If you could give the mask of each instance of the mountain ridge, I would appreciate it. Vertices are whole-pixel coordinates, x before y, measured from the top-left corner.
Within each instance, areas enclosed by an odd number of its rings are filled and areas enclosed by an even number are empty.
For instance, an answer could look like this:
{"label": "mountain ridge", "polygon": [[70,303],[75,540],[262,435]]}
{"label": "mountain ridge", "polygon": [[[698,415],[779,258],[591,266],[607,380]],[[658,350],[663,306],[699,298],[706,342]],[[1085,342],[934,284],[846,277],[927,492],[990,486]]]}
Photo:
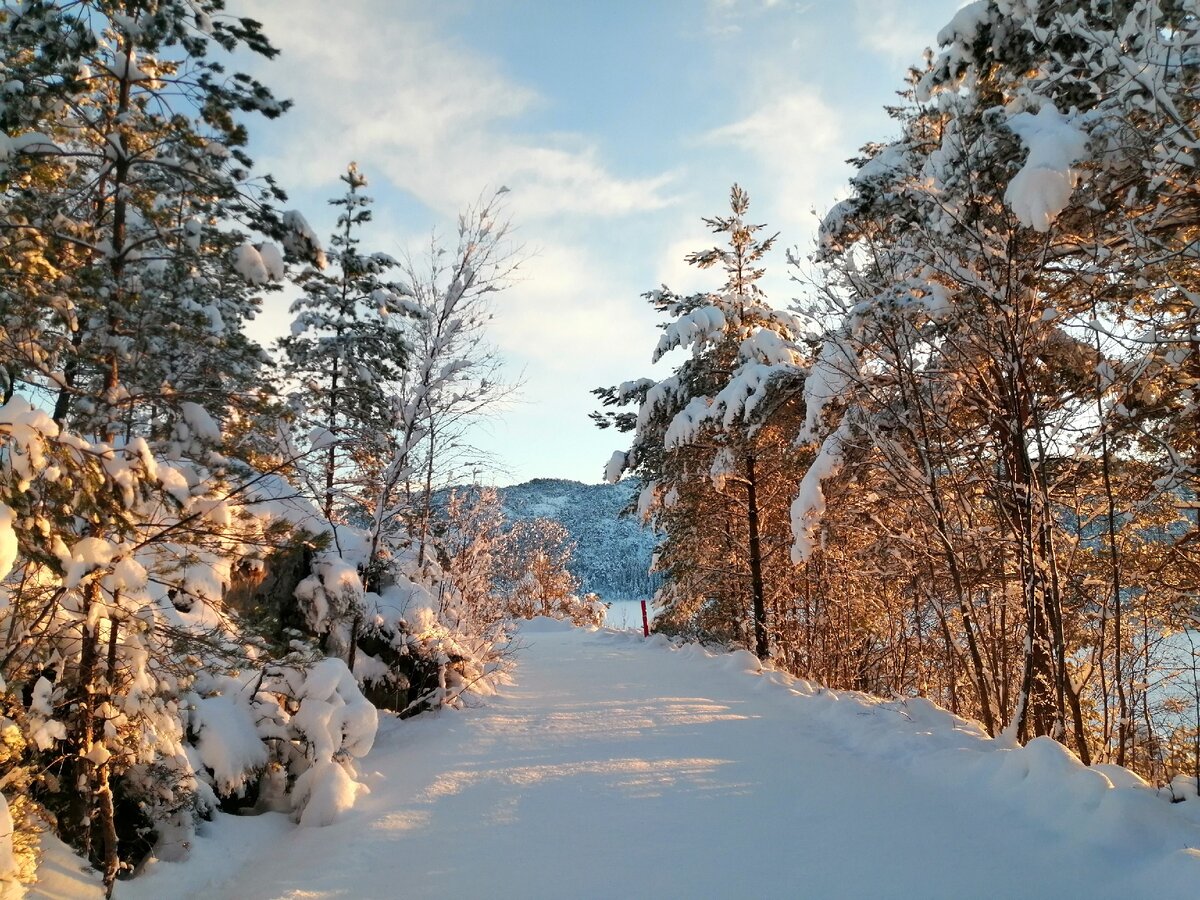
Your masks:
{"label": "mountain ridge", "polygon": [[562,523],[577,546],[568,568],[581,582],[581,591],[595,593],[606,601],[650,599],[661,583],[661,576],[649,574],[657,538],[653,531],[642,526],[634,516],[620,515],[630,505],[641,487],[637,479],[626,479],[616,484],[588,484],[568,479],[539,477],[520,484],[497,488],[506,520],[510,522],[535,518],[551,518]]}

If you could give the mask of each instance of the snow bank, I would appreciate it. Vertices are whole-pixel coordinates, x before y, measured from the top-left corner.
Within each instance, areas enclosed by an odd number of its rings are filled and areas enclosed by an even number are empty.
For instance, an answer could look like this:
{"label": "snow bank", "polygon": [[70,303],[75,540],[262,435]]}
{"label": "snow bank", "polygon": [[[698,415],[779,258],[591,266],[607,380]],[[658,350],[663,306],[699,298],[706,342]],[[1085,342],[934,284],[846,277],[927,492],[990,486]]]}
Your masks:
{"label": "snow bank", "polygon": [[355,679],[343,660],[329,656],[303,669],[281,668],[271,683],[266,683],[255,699],[263,721],[259,730],[287,738],[302,751],[288,762],[296,775],[291,797],[291,806],[295,820],[304,826],[322,826],[331,824],[353,805],[359,786],[354,782],[352,760],[367,755],[374,743],[378,722],[378,711],[362,694]]}
{"label": "snow bank", "polygon": [[324,827],[336,823],[345,812],[352,808],[359,791],[366,789],[354,780],[340,763],[333,761],[322,761],[310,768],[298,779],[293,791],[299,813],[299,825],[306,827]]}
{"label": "snow bank", "polygon": [[909,770],[938,784],[984,794],[996,805],[1029,814],[1049,830],[1068,833],[1074,842],[1098,846],[1102,851],[1196,863],[1200,858],[1200,801],[1193,787],[1157,790],[1131,771],[1114,765],[1084,766],[1070,750],[1051,738],[1035,738],[1023,747],[988,737],[980,724],[959,717],[921,697],[886,701],[853,691],[833,691],[765,665],[747,650],[716,654],[698,645],[674,643],[665,639],[645,641],[627,632],[604,630],[597,635],[604,640],[639,643],[647,652],[669,652],[701,665],[759,678],[753,692],[781,718],[795,717],[806,732],[818,733],[846,751]]}

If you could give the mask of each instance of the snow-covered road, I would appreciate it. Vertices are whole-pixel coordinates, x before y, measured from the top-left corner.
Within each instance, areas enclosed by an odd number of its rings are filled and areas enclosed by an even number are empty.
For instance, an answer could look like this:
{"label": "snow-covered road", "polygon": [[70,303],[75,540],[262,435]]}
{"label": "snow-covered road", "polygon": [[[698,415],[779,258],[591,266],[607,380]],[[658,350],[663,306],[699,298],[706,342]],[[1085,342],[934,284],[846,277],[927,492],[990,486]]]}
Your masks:
{"label": "snow-covered road", "polygon": [[1200,878],[1200,840],[1194,801],[1172,806],[1142,787],[1111,787],[1121,773],[1087,771],[1048,740],[1015,752],[998,748],[970,727],[923,703],[874,704],[855,695],[820,692],[777,673],[760,673],[748,653],[712,657],[697,648],[672,649],[662,639],[574,629],[539,620],[526,629],[514,684],[476,708],[385,723],[361,775],[372,791],[339,823],[326,828],[295,829],[282,815],[218,819],[185,865],[156,863],[146,875],[117,889],[123,897],[283,898],[846,897],[1196,897]]}

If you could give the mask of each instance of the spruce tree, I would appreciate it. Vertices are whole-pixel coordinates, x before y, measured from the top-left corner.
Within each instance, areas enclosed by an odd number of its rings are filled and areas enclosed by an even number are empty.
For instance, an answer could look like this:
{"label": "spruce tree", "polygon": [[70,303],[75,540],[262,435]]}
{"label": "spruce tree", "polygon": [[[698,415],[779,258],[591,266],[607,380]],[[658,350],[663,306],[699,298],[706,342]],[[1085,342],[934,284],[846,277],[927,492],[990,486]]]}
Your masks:
{"label": "spruce tree", "polygon": [[726,280],[718,292],[681,297],[665,289],[646,295],[656,308],[670,316],[653,355],[654,362],[678,347],[692,351],[671,377],[657,383],[647,380],[596,391],[608,407],[638,401],[637,417],[612,412],[594,417],[600,425],[612,424],[634,434],[630,451],[615,454],[607,476],[614,481],[624,470],[638,473],[644,484],[640,511],[665,532],[658,563],[665,568],[667,620],[708,620],[711,634],[747,641],[762,659],[771,655],[768,565],[785,579],[791,576],[778,550],[766,541],[769,491],[786,482],[792,463],[773,431],[762,427],[769,407],[756,392],[785,368],[794,369],[802,358],[798,324],[792,315],[771,309],[758,283],[764,272],[760,263],[776,239],[756,237],[764,226],[746,222],[749,197],[736,183],[730,193],[730,215],[704,219],[711,231],[726,238],[728,244],[688,255],[688,262],[702,268],[721,266]]}
{"label": "spruce tree", "polygon": [[310,266],[298,279],[304,293],[290,307],[295,316],[290,335],[280,341],[286,376],[297,383],[289,398],[310,457],[300,468],[327,521],[335,521],[346,512],[337,507],[381,452],[393,413],[391,396],[401,379],[410,348],[400,318],[423,312],[406,296],[411,289],[385,277],[398,263],[385,253],[361,253],[359,232],[371,219],[371,199],[362,192],[368,183],[353,163],[341,177],[347,191],[329,203],[339,209],[336,229],[330,242],[333,266],[325,271]]}

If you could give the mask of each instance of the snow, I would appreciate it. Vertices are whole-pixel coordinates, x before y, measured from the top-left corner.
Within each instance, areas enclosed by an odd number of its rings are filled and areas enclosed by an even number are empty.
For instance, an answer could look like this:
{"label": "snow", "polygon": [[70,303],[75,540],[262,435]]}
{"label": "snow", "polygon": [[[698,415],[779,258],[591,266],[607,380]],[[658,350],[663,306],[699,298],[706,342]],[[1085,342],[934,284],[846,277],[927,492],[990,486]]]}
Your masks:
{"label": "snow", "polygon": [[941,47],[958,41],[968,45],[976,39],[980,27],[988,21],[988,0],[976,0],[958,10],[947,25],[938,32],[936,40]]}
{"label": "snow", "polygon": [[6,504],[0,502],[0,581],[6,578],[16,560],[18,549],[16,533],[13,528],[14,513]]}
{"label": "snow", "polygon": [[282,251],[273,243],[265,242],[258,249],[259,257],[267,273],[269,279],[273,281],[281,281],[285,278],[286,272]]}
{"label": "snow", "polygon": [[307,440],[310,451],[314,452],[328,449],[331,446],[337,444],[337,435],[325,428],[318,426],[311,429],[307,436]]}
{"label": "snow", "polygon": [[332,619],[345,614],[348,610],[361,604],[364,590],[360,576],[355,565],[340,557],[330,554],[319,561],[314,568],[314,574],[304,579],[296,588],[295,595],[304,610],[310,627],[318,634],[328,631],[332,623]]}
{"label": "snow", "polygon": [[71,548],[69,558],[65,562],[63,585],[68,588],[76,587],[90,571],[109,565],[115,554],[115,549],[112,544],[101,538],[86,537],[77,541]]}
{"label": "snow", "polygon": [[627,465],[627,454],[622,451],[614,451],[604,470],[604,482],[611,484],[616,484],[620,479]]}
{"label": "snow", "polygon": [[815,548],[816,534],[826,508],[826,501],[821,482],[836,475],[841,469],[845,444],[851,434],[848,422],[844,419],[835,432],[825,439],[812,463],[806,471],[790,509],[791,522],[794,539],[791,556],[794,563],[799,564],[808,560]]}
{"label": "snow", "polygon": [[246,242],[237,247],[234,254],[234,265],[237,272],[250,284],[259,285],[267,283],[270,278],[270,274],[266,262],[253,244]]}
{"label": "snow", "polygon": [[[326,829],[292,828],[283,815],[219,816],[201,830],[188,863],[151,862],[143,875],[118,887],[121,898],[370,898],[471,896],[500,898],[702,896],[916,897],[1041,896],[1105,898],[1192,897],[1200,870],[1200,817],[1189,802],[1174,805],[1124,770],[1084,767],[1058,744],[1043,738],[1017,750],[987,738],[977,726],[921,700],[883,702],[849,692],[826,691],[773,670],[745,652],[715,656],[696,646],[673,647],[663,637],[570,628],[559,622],[535,619],[524,627],[516,683],[482,707],[385,723],[362,778],[371,791]],[[97,896],[91,887],[81,882],[76,897]]]}
{"label": "snow", "polygon": [[640,393],[648,390],[655,385],[654,379],[642,378],[623,382],[619,385],[616,394],[616,400],[618,404],[622,404],[636,396]]}
{"label": "snow", "polygon": [[[620,630],[629,630],[641,634],[643,628],[641,606],[641,601],[631,600],[616,600],[606,604],[608,608],[604,620],[605,626],[611,629]],[[653,603],[647,601],[647,618],[652,624],[657,616]]]}
{"label": "snow", "polygon": [[663,440],[664,446],[669,449],[684,445],[696,439],[702,425],[710,420],[711,399],[703,396],[692,397],[684,408],[677,413],[664,433]]}
{"label": "snow", "polygon": [[873,182],[882,184],[892,180],[899,171],[903,170],[907,163],[906,154],[909,149],[908,145],[903,143],[894,143],[887,146],[864,164],[852,178],[852,182],[857,186],[864,186]]}
{"label": "snow", "polygon": [[220,427],[204,408],[197,403],[184,401],[179,404],[180,412],[192,435],[202,440],[218,444],[222,439]]}
{"label": "snow", "polygon": [[732,452],[727,448],[722,447],[714,456],[710,467],[709,476],[716,491],[723,492],[729,476],[737,474],[736,461]]}
{"label": "snow", "polygon": [[704,306],[682,316],[677,320],[667,325],[652,356],[652,362],[656,362],[669,351],[676,348],[698,347],[719,337],[726,327],[726,318],[723,312],[715,306]]}
{"label": "snow", "polygon": [[357,795],[364,787],[355,782],[339,762],[323,761],[308,769],[298,780],[293,792],[301,809],[299,824],[305,827],[325,827],[333,824],[353,807]]}
{"label": "snow", "polygon": [[659,407],[667,405],[676,397],[682,393],[683,389],[675,375],[654,384],[646,390],[645,396],[639,407],[637,423],[637,431],[642,431],[649,424]]}
{"label": "snow", "polygon": [[259,737],[254,716],[249,707],[226,694],[200,698],[196,706],[192,726],[198,733],[197,748],[201,762],[212,774],[216,791],[222,795],[241,794],[251,773],[262,769],[268,761],[267,746]]}
{"label": "snow", "polygon": [[300,707],[291,722],[305,734],[315,758],[321,760],[332,758],[336,755],[364,756],[369,753],[374,742],[378,721],[378,711],[362,695],[350,671],[342,660],[330,657],[318,661],[307,672],[300,698]]}
{"label": "snow", "polygon": [[831,402],[840,398],[853,383],[858,372],[859,364],[856,352],[847,339],[831,335],[822,345],[818,358],[809,369],[804,385],[805,420],[797,439],[798,443],[816,440],[820,433],[824,410]]}
{"label": "snow", "polygon": [[120,50],[114,52],[112,65],[104,67],[116,78],[130,82],[141,82],[153,80],[153,76],[149,74],[138,65],[136,53],[131,51],[128,55]]}
{"label": "snow", "polygon": [[159,464],[156,473],[157,479],[163,490],[181,504],[186,503],[191,495],[191,488],[185,475],[180,471],[172,466]]}
{"label": "snow", "polygon": [[[50,138],[43,134],[34,132],[30,132],[22,135],[10,137],[7,142],[9,150],[11,152],[33,154],[59,154],[63,152]],[[0,159],[7,158],[9,152],[0,153]]]}
{"label": "snow", "polygon": [[31,742],[40,750],[46,751],[52,748],[57,740],[65,740],[67,736],[65,724],[53,718],[53,684],[43,676],[38,679],[34,686],[29,709]]}
{"label": "snow", "polygon": [[0,879],[6,878],[14,874],[17,868],[17,863],[13,849],[13,843],[14,823],[6,797],[0,792]]}
{"label": "snow", "polygon": [[1009,118],[1008,126],[1021,140],[1028,153],[1025,163],[1006,188],[1005,199],[1022,225],[1043,233],[1048,231],[1054,221],[1068,203],[1078,180],[1072,166],[1087,154],[1088,134],[1073,124],[1072,118],[1062,114],[1047,101],[1035,115],[1024,111]]}
{"label": "snow", "polygon": [[318,269],[325,269],[327,262],[320,239],[303,214],[297,210],[287,210],[282,216],[282,224],[286,232],[284,239],[285,250],[306,259],[311,259]]}

